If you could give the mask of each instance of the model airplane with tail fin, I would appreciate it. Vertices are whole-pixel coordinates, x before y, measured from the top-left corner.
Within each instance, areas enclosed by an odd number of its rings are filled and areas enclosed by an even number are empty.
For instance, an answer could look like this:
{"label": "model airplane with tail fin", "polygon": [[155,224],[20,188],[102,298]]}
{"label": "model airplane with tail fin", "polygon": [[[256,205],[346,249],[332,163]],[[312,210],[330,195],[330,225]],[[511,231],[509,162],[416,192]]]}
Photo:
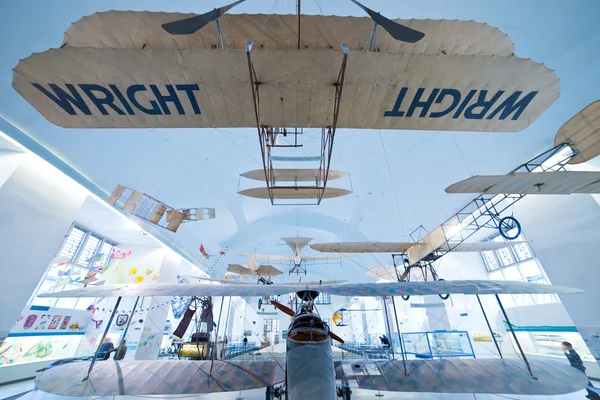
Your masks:
{"label": "model airplane with tail fin", "polygon": [[299,291],[297,286],[275,285],[154,284],[150,285],[109,285],[40,295],[40,297],[120,297],[157,296],[270,296],[297,293],[300,300],[297,309],[293,310],[282,304],[271,302],[277,309],[293,317],[288,330],[286,361],[284,365],[277,361],[118,361],[110,360],[99,363],[86,378],[86,371],[90,370],[88,361],[73,362],[48,369],[36,377],[36,385],[40,390],[58,395],[83,396],[194,394],[245,390],[267,387],[267,392],[291,400],[306,398],[323,400],[350,399],[349,386],[337,386],[336,380],[353,381],[362,389],[408,392],[466,393],[497,393],[513,395],[542,395],[547,396],[573,392],[584,388],[587,383],[586,375],[571,367],[556,361],[538,361],[526,363],[527,370],[519,359],[471,359],[356,361],[333,361],[331,339],[343,342],[319,316],[314,300],[322,293],[346,296],[379,296],[457,294],[506,294],[547,293],[568,294],[582,292],[576,289],[523,282],[497,281],[439,281],[434,282],[399,282],[375,284],[355,284],[308,286]]}
{"label": "model airplane with tail fin", "polygon": [[309,242],[313,240],[312,238],[300,237],[289,237],[287,238],[281,238],[289,247],[294,254],[293,256],[256,254],[244,252],[238,252],[238,254],[245,255],[251,258],[256,258],[280,263],[293,264],[290,273],[297,272],[301,269],[305,272],[305,268],[306,263],[326,263],[329,261],[338,260],[346,256],[342,254],[338,255],[318,255],[314,256],[302,254],[303,249],[307,246]]}

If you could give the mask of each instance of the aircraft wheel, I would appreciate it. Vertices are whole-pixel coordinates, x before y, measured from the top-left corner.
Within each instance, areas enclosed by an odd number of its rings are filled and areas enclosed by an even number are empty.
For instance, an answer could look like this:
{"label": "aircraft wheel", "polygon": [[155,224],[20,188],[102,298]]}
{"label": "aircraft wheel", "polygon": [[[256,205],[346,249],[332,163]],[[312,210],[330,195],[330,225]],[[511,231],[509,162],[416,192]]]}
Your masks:
{"label": "aircraft wheel", "polygon": [[[498,227],[501,236],[508,240],[514,240],[520,235],[521,231],[521,226],[517,219],[511,216],[502,218],[499,222]],[[510,233],[511,229],[516,229],[515,233]]]}
{"label": "aircraft wheel", "polygon": [[[410,295],[401,295],[401,297],[403,300],[408,301],[410,299]],[[406,280],[401,280],[401,282],[409,282]]]}
{"label": "aircraft wheel", "polygon": [[[443,300],[447,300],[450,296],[450,294],[439,294],[438,296]],[[439,279],[436,281],[444,281],[444,279]]]}
{"label": "aircraft wheel", "polygon": [[259,298],[258,303],[258,309],[260,310],[262,308],[262,304],[263,302],[262,298]]}

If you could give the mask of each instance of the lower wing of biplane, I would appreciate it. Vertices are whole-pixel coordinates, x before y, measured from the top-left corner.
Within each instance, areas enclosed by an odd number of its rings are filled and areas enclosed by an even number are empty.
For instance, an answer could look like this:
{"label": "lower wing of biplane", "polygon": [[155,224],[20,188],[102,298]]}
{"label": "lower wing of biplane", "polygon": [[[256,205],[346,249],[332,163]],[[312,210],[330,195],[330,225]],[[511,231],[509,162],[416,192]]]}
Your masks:
{"label": "lower wing of biplane", "polygon": [[555,361],[535,361],[530,364],[535,375],[535,380],[525,369],[519,359],[441,359],[439,360],[406,360],[406,375],[402,361],[395,360],[391,361],[351,362],[336,362],[336,379],[356,381],[360,389],[405,392],[453,393],[493,393],[515,395],[555,395],[569,393],[583,389],[588,383],[585,375],[572,367]]}
{"label": "lower wing of biplane", "polygon": [[[530,363],[535,375],[534,380],[518,359],[442,359],[438,360],[407,360],[406,372],[401,361],[364,361],[335,362],[336,379],[356,382],[361,389],[403,392],[456,393],[494,393],[512,395],[556,395],[570,393],[583,389],[587,384],[587,376],[568,365],[554,361],[534,361]],[[38,375],[35,381],[36,386],[44,392],[69,396],[87,396],[197,394],[215,393],[263,388],[281,383],[285,380],[285,368],[277,361],[244,361],[234,362],[214,361],[211,368],[211,361],[119,361],[109,360],[98,364],[87,380],[83,380],[88,369],[88,361],[75,362],[52,367]]]}
{"label": "lower wing of biplane", "polygon": [[[416,247],[417,243],[403,242],[335,242],[329,243],[314,244],[310,246],[313,250],[321,252],[350,253],[400,253],[407,252],[411,247]],[[463,242],[452,248],[452,252],[477,252],[495,250],[516,245],[520,243],[527,243],[527,241],[512,241],[508,242]]]}
{"label": "lower wing of biplane", "polygon": [[[412,295],[462,294],[473,295],[496,294],[573,294],[583,292],[578,289],[549,285],[516,281],[466,280],[453,280],[447,281],[368,283],[319,285],[305,285],[302,289],[313,290],[323,293],[342,296],[389,296]],[[281,295],[298,292],[298,286],[277,284],[269,285],[247,285],[225,284],[221,285],[205,284],[150,284],[148,285],[105,285],[65,291],[40,294],[39,298],[48,297],[58,298],[81,297],[133,297],[156,296],[229,296],[256,297]]]}
{"label": "lower wing of biplane", "polygon": [[[73,396],[141,395],[160,394],[194,394],[244,390],[272,386],[285,380],[285,371],[277,361],[242,362],[204,361],[119,361],[109,360],[101,363],[85,380],[88,362],[76,362],[53,367],[41,373],[36,379],[36,386],[45,392]],[[355,379],[359,386],[366,389],[415,392],[493,393],[536,395],[564,394],[584,388],[587,383],[585,375],[569,366],[556,362],[533,362],[531,374],[515,360],[408,360],[406,369],[396,361],[363,363],[362,361],[337,364],[336,377],[346,380]],[[373,284],[355,284],[306,286],[306,291],[312,289],[324,293],[348,296],[377,296],[455,294],[460,293],[468,294],[579,293],[578,289],[522,282],[496,281],[437,281],[433,282],[400,282]],[[292,293],[298,290],[297,286],[281,285],[153,284],[149,285],[111,285],[44,294],[39,297],[102,297],[173,296],[265,296]]]}

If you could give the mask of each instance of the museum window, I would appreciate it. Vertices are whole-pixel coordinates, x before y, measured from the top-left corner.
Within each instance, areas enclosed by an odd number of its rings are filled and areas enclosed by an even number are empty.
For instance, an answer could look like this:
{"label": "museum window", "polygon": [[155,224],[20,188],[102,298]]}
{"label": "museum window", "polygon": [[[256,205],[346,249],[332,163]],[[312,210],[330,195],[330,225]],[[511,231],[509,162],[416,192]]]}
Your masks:
{"label": "museum window", "polygon": [[[517,243],[515,245],[497,250],[493,250],[481,252],[482,258],[487,269],[490,280],[501,280],[522,281],[532,283],[550,284],[550,283],[544,272],[542,267],[528,243]],[[558,296],[551,294],[520,294],[518,295],[502,295],[503,302],[509,307],[559,302]],[[500,242],[506,241],[506,239],[500,235],[490,238],[491,241]],[[526,240],[522,234],[518,237],[517,241],[521,242]],[[514,232],[509,232],[510,236]]]}
{"label": "museum window", "polygon": [[76,281],[85,279],[86,275],[93,272],[95,268],[106,265],[110,259],[110,255],[115,247],[116,243],[92,231],[74,223],[65,237],[56,257],[52,260],[31,298],[29,304],[33,303],[35,305],[68,308],[86,308],[90,303],[89,299],[74,299],[69,298],[59,299],[35,297],[40,293],[53,292],[83,288],[82,284]]}
{"label": "museum window", "polygon": [[319,305],[330,305],[331,303],[331,296],[330,294],[322,293],[314,300],[314,304]]}

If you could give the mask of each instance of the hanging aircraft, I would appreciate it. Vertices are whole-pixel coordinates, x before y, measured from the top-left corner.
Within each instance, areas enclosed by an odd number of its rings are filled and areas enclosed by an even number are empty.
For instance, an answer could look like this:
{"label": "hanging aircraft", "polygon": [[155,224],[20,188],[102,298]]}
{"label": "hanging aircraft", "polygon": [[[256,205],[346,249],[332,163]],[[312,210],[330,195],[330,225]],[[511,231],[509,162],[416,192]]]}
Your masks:
{"label": "hanging aircraft", "polygon": [[255,278],[259,276],[262,277],[268,277],[272,276],[281,275],[282,272],[270,265],[259,265],[254,255],[248,253],[248,265],[236,264],[229,264],[226,271],[240,275],[242,277],[251,276]]}
{"label": "hanging aircraft", "polygon": [[[348,382],[352,380],[361,389],[410,392],[465,393],[496,393],[512,395],[556,395],[582,390],[587,384],[587,377],[578,370],[557,361],[529,361],[522,352],[525,369],[519,359],[479,359],[401,360],[379,361],[333,361],[331,339],[343,342],[320,317],[314,303],[319,293],[347,296],[370,296],[427,295],[445,293],[494,294],[500,303],[499,294],[546,293],[570,294],[581,292],[576,289],[521,282],[497,281],[447,281],[443,282],[400,282],[373,284],[356,284],[309,286],[299,292],[296,286],[274,285],[249,286],[245,285],[162,284],[142,285],[109,285],[40,295],[40,297],[118,297],[117,303],[122,297],[157,296],[269,296],[297,293],[300,300],[295,311],[275,301],[271,304],[292,317],[288,332],[286,358],[284,365],[277,361],[168,361],[140,360],[95,362],[99,349],[92,361],[73,362],[50,368],[38,375],[35,382],[38,389],[53,394],[73,396],[87,396],[193,394],[235,391],[266,387],[268,400],[274,397],[295,400],[302,398],[332,400],[337,398],[350,399],[351,391]],[[337,386],[336,379],[345,383]]]}
{"label": "hanging aircraft", "polygon": [[[170,128],[257,127],[266,188],[251,188],[241,192],[245,195],[270,199],[273,204],[288,204],[295,201],[305,204],[320,204],[321,200],[350,194],[346,189],[327,187],[336,128],[496,132],[520,131],[537,119],[559,96],[558,79],[552,70],[531,60],[516,57],[513,41],[497,28],[472,21],[444,20],[392,20],[353,0],[369,17],[344,17],[301,14],[300,0],[297,15],[228,14],[241,0],[200,15],[154,12],[108,11],[85,17],[70,26],[60,47],[34,54],[18,63],[13,74],[13,88],[50,122],[65,128]],[[307,157],[274,156],[270,154],[269,136],[285,129],[322,128],[321,154]],[[276,185],[278,170],[272,163],[278,160],[312,160],[318,162],[317,174],[312,167],[298,170],[298,175],[315,177],[314,185]]]}
{"label": "hanging aircraft", "polygon": [[562,151],[569,150],[559,158],[559,162],[550,163],[539,162],[534,164],[534,168],[528,168],[524,171],[517,169],[506,175],[481,176],[477,175],[453,184],[446,188],[446,193],[480,193],[484,195],[532,195],[555,194],[600,194],[600,171],[574,171],[565,169],[566,164],[578,164],[591,160],[600,154],[600,99],[590,104],[567,121],[558,131],[554,141],[555,147],[549,151],[560,157]]}
{"label": "hanging aircraft", "polygon": [[298,274],[302,273],[307,274],[306,266],[306,262],[314,264],[325,263],[329,261],[338,260],[347,256],[342,254],[338,255],[332,255],[322,256],[324,255],[310,256],[302,255],[303,250],[309,242],[313,240],[312,238],[300,237],[289,237],[285,238],[281,238],[288,246],[294,254],[293,256],[256,254],[244,252],[238,252],[236,254],[245,255],[251,258],[256,258],[281,263],[286,263],[290,265],[290,274],[295,272]]}

